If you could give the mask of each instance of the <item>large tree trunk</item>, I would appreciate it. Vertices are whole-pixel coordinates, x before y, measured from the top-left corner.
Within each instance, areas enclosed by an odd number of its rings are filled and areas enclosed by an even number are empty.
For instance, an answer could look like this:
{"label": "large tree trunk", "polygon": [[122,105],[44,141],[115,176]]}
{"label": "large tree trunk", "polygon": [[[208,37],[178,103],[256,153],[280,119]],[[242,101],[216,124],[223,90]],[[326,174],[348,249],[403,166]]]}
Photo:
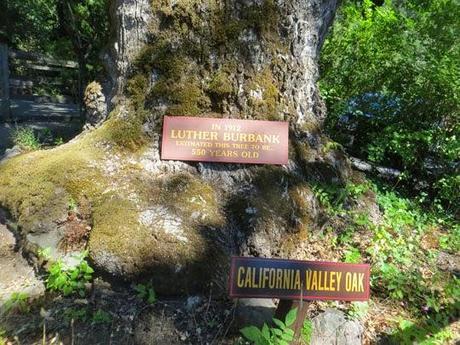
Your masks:
{"label": "large tree trunk", "polygon": [[[114,0],[113,7],[114,39],[109,67],[114,84],[114,110],[109,120],[101,127],[53,151],[34,153],[0,164],[0,204],[9,208],[18,220],[23,234],[31,248],[59,242],[68,230],[56,226],[56,221],[64,216],[69,198],[91,206],[90,256],[96,266],[114,276],[126,279],[151,279],[159,292],[172,294],[202,289],[212,280],[224,293],[230,254],[238,254],[274,257],[308,258],[312,255],[304,240],[321,225],[320,207],[310,186],[313,181],[338,183],[349,175],[348,163],[340,151],[330,149],[321,131],[325,110],[317,88],[319,51],[337,6],[337,0],[137,0]],[[248,119],[283,120],[290,122],[290,163],[284,167],[161,161],[159,142],[164,114]],[[26,195],[26,200],[18,204],[17,192]]]}

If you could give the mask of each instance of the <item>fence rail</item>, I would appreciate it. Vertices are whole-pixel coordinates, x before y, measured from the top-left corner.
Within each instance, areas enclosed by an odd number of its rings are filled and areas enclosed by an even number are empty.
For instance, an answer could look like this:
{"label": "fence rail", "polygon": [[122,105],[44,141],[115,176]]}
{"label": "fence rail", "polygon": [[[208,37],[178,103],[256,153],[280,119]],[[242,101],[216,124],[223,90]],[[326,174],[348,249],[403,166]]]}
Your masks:
{"label": "fence rail", "polygon": [[78,63],[73,61],[62,60],[58,60],[50,58],[38,53],[18,51],[19,50],[11,50],[11,48],[8,52],[9,59],[27,60],[36,62],[43,65],[63,67],[66,68],[70,68],[74,69],[78,68]]}
{"label": "fence rail", "polygon": [[[7,45],[0,43],[0,120],[10,120],[17,115],[13,113],[18,106],[12,108],[11,104],[18,100],[26,100],[30,103],[35,101],[55,103],[72,103],[80,109],[79,95],[80,83],[79,67],[77,62],[57,59],[34,52],[27,52],[13,49],[9,49]],[[34,114],[27,109],[22,113]]]}

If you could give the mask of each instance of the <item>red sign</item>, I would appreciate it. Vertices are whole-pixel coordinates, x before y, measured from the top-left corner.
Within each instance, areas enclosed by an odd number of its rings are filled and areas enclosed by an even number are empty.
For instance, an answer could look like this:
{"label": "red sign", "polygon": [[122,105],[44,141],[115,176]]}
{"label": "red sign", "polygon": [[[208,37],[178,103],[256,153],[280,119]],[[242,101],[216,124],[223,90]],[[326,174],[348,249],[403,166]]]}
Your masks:
{"label": "red sign", "polygon": [[171,160],[240,163],[263,164],[288,164],[288,122],[244,120],[213,118],[183,117],[174,116],[165,116],[164,119],[161,158]]}
{"label": "red sign", "polygon": [[229,285],[229,297],[273,298],[288,299],[362,301],[369,299],[370,287],[369,289],[370,269],[369,264],[355,264],[328,262],[257,258],[249,257],[232,257]]}

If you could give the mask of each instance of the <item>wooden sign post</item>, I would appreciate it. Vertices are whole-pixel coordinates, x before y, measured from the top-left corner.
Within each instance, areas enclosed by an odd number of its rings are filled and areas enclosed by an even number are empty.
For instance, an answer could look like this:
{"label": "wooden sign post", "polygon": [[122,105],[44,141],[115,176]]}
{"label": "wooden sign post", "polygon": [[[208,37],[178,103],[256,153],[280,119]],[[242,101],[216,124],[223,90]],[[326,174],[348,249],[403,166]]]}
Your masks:
{"label": "wooden sign post", "polygon": [[280,302],[275,317],[282,320],[290,309],[298,306],[297,318],[293,328],[297,339],[300,333],[307,311],[308,304],[302,301],[322,300],[365,301],[369,299],[370,266],[366,264],[355,264],[328,262],[257,258],[249,257],[232,257],[229,284],[229,296],[235,298],[243,297],[248,298],[279,298]]}

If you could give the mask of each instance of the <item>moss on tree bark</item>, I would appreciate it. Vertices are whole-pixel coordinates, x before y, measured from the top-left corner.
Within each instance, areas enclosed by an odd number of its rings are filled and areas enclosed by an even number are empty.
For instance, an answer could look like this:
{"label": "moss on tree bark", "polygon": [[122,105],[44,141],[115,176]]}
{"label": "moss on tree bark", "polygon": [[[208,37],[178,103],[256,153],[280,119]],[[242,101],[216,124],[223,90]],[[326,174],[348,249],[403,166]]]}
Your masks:
{"label": "moss on tree bark", "polygon": [[[58,224],[65,219],[70,200],[90,200],[92,227],[88,244],[91,258],[98,268],[121,279],[152,279],[159,292],[173,294],[202,289],[213,281],[221,292],[225,291],[229,258],[233,254],[303,258],[306,238],[320,226],[320,206],[311,188],[311,182],[341,183],[350,176],[349,164],[340,150],[328,149],[328,140],[321,131],[325,110],[317,88],[319,50],[337,5],[336,0],[256,0],[185,0],[173,1],[115,0],[112,7],[113,29],[112,55],[107,61],[114,87],[112,97],[114,108],[108,120],[100,128],[82,134],[71,142],[51,150],[27,153],[0,163],[0,205],[8,209],[17,220],[21,235],[32,249],[61,241],[66,229]],[[290,122],[289,164],[283,167],[160,161],[159,142],[164,114],[229,118],[282,120]]]}

